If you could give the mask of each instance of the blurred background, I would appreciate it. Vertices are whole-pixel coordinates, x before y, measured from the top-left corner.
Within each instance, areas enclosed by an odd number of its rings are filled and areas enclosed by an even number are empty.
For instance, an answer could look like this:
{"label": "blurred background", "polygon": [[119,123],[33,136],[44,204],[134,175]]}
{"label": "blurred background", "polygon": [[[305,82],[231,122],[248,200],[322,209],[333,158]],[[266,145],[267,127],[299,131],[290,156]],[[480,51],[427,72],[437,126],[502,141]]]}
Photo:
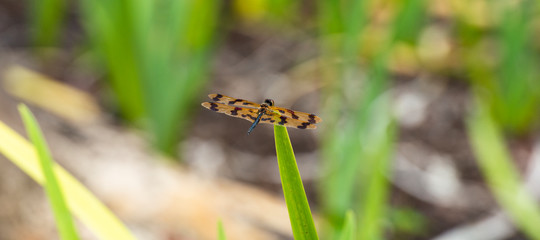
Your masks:
{"label": "blurred background", "polygon": [[[15,104],[27,102],[38,117],[55,159],[95,194],[141,239],[216,239],[216,222],[221,219],[229,239],[293,239],[283,198],[271,125],[261,125],[248,137],[249,122],[209,111],[199,106],[210,92],[260,102],[269,97],[279,106],[316,114],[324,120],[316,130],[288,129],[321,240],[339,237],[347,210],[355,212],[359,239],[540,239],[540,212],[537,205],[540,194],[540,147],[538,139],[540,89],[539,84],[540,22],[538,1],[437,0],[375,1],[341,0],[298,1],[290,0],[238,0],[76,1],[54,0],[28,1],[0,0],[0,120],[23,135],[24,131]],[[43,190],[5,157],[0,155],[0,239],[53,239],[58,236]],[[97,238],[80,223],[78,227],[84,239]]]}

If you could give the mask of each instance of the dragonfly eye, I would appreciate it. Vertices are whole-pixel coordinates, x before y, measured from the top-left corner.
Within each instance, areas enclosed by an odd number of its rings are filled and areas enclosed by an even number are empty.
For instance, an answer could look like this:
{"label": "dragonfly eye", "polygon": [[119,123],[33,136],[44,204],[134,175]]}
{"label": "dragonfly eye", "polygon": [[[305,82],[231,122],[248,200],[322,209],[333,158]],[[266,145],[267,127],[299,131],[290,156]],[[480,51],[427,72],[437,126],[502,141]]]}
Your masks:
{"label": "dragonfly eye", "polygon": [[274,101],[271,99],[265,99],[264,103],[268,104],[270,106],[274,106]]}

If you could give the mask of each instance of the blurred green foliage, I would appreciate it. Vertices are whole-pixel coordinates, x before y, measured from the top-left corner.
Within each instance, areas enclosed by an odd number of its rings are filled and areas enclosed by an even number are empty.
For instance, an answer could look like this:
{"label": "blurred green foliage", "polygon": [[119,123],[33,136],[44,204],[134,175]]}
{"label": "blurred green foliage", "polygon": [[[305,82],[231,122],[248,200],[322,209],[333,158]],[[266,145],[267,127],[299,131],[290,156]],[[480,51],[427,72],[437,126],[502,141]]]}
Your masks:
{"label": "blurred green foliage", "polygon": [[346,213],[342,231],[341,232],[340,240],[353,240],[357,239],[356,234],[356,221],[354,211],[350,210]]}
{"label": "blurred green foliage", "polygon": [[392,231],[400,236],[406,234],[418,236],[421,236],[426,229],[427,225],[426,218],[415,210],[410,208],[395,208],[390,211],[389,215],[389,219],[393,228],[392,227]]}
{"label": "blurred green foliage", "polygon": [[299,19],[300,15],[299,13],[301,9],[299,1],[281,0],[253,0],[249,1],[239,0],[233,0],[233,10],[235,15],[240,22],[250,24],[260,23],[269,25],[273,24],[277,24],[282,27],[288,26],[293,22]]}
{"label": "blurred green foliage", "polygon": [[186,126],[193,101],[200,95],[201,90],[205,85],[211,56],[216,36],[216,27],[220,6],[216,0],[188,1],[174,1],[170,0],[154,1],[113,1],[100,0],[96,1],[82,1],[83,21],[94,46],[103,62],[105,68],[109,75],[108,79],[118,102],[123,117],[132,122],[143,123],[153,134],[155,146],[165,153],[173,154],[181,130]]}
{"label": "blurred green foliage", "polygon": [[[321,185],[321,193],[323,201],[323,209],[330,223],[327,230],[330,238],[338,236],[343,223],[343,217],[348,209],[354,209],[358,216],[357,229],[358,239],[381,239],[384,230],[383,226],[387,204],[389,166],[392,155],[396,129],[392,119],[389,95],[385,93],[389,84],[388,67],[389,56],[395,43],[399,41],[410,41],[415,38],[411,33],[417,32],[423,17],[423,2],[419,0],[404,1],[396,6],[397,11],[390,32],[380,45],[375,55],[368,66],[361,67],[358,56],[361,36],[368,33],[365,29],[372,16],[366,1],[347,1],[349,7],[345,7],[345,1],[320,1],[321,44],[324,55],[324,66],[332,66],[324,77],[329,87],[326,92],[326,106],[324,106],[327,130],[324,136],[324,158],[327,174]],[[348,89],[356,89],[349,93]]]}
{"label": "blurred green foliage", "polygon": [[60,31],[63,25],[64,15],[65,15],[66,3],[64,0],[32,0],[31,3],[30,21],[32,28],[32,39],[35,46],[46,47],[54,46],[58,43],[58,39],[60,35]]}
{"label": "blurred green foliage", "polygon": [[539,119],[538,108],[540,101],[539,75],[538,58],[534,39],[535,15],[538,11],[538,4],[534,1],[523,1],[518,4],[500,3],[486,5],[488,11],[493,12],[491,25],[485,26],[479,26],[466,22],[461,22],[460,29],[464,33],[458,36],[465,46],[460,50],[467,61],[464,67],[469,74],[472,85],[478,90],[474,93],[479,95],[487,102],[494,117],[504,130],[516,134],[526,134],[538,126]]}
{"label": "blurred green foliage", "polygon": [[489,186],[494,193],[499,203],[518,226],[532,239],[540,239],[540,209],[537,202],[525,188],[520,179],[517,169],[513,164],[509,153],[506,147],[500,130],[490,113],[488,105],[480,97],[476,97],[474,110],[467,122],[468,130],[472,145],[479,164],[485,176]]}
{"label": "blurred green foliage", "polygon": [[469,137],[479,165],[490,187],[499,203],[511,217],[514,222],[530,239],[540,239],[540,232],[537,227],[540,223],[540,210],[536,202],[524,187],[513,160],[508,151],[504,138],[504,132],[513,135],[527,135],[537,129],[539,121],[538,107],[540,103],[539,75],[537,49],[535,38],[535,27],[534,22],[539,10],[537,1],[521,1],[516,3],[504,2],[497,2],[493,4],[485,4],[486,11],[491,13],[483,20],[489,24],[480,25],[464,21],[460,22],[460,30],[462,34],[457,36],[464,45],[460,50],[466,61],[463,67],[471,84],[474,106],[467,122]]}

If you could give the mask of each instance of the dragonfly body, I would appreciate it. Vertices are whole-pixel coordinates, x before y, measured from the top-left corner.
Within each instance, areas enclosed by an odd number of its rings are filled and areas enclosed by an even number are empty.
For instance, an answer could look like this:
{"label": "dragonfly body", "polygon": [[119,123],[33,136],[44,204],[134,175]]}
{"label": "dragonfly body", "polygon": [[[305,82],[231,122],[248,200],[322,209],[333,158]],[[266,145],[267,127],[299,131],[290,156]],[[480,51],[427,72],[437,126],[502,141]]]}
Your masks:
{"label": "dragonfly body", "polygon": [[253,129],[257,126],[260,121],[260,120],[264,113],[262,112],[260,112],[258,116],[249,129],[247,133],[249,135]]}
{"label": "dragonfly body", "polygon": [[262,104],[257,104],[246,100],[233,98],[220,94],[208,94],[209,98],[216,102],[204,102],[200,105],[208,109],[234,117],[245,119],[253,123],[248,131],[248,136],[258,123],[263,123],[281,125],[288,127],[293,127],[301,129],[315,129],[316,125],[315,124],[323,120],[316,115],[274,106],[274,101],[270,99],[266,99]]}

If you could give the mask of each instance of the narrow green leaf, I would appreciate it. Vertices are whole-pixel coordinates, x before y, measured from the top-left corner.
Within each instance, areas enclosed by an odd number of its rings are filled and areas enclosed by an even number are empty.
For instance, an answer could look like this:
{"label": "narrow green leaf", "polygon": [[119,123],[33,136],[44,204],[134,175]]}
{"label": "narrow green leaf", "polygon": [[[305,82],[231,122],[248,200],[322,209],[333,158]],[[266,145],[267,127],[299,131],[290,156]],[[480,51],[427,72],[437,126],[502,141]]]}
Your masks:
{"label": "narrow green leaf", "polygon": [[346,214],[344,225],[342,230],[340,240],[356,240],[356,218],[354,213],[352,210],[348,210]]}
{"label": "narrow green leaf", "polygon": [[[130,240],[135,238],[122,222],[101,202],[86,188],[63,168],[59,165],[55,163],[54,168],[55,174],[60,182],[60,186],[64,195],[70,210],[88,229],[96,235],[98,239],[115,239]],[[28,141],[4,123],[0,121],[0,148],[0,152],[15,165],[40,185],[45,185],[45,178],[43,174],[35,147]]]}
{"label": "narrow green leaf", "polygon": [[74,226],[71,214],[67,206],[58,182],[53,170],[53,161],[44,138],[34,117],[28,108],[21,103],[18,107],[28,134],[36,149],[39,159],[42,172],[45,177],[45,182],[44,187],[51,204],[59,233],[61,239],[79,239]]}
{"label": "narrow green leaf", "polygon": [[297,240],[307,239],[305,240],[313,240],[318,238],[313,219],[300,175],[296,162],[294,154],[286,128],[275,124],[274,128],[276,151],[282,185],[285,199],[289,214],[294,238]]}
{"label": "narrow green leaf", "polygon": [[382,239],[384,234],[385,221],[388,204],[389,185],[388,178],[391,167],[397,128],[391,114],[390,98],[383,96],[370,104],[363,116],[366,116],[363,128],[358,132],[360,136],[359,139],[361,150],[358,160],[362,160],[362,166],[356,166],[358,176],[357,177],[358,184],[362,189],[357,207],[358,218],[357,229],[358,239]]}
{"label": "narrow green leaf", "polygon": [[33,0],[31,3],[31,12],[30,17],[31,25],[33,29],[33,40],[35,45],[42,46],[49,46],[57,44],[60,31],[62,25],[62,21],[64,17],[66,4],[65,0]]}
{"label": "narrow green leaf", "polygon": [[219,220],[218,223],[218,239],[221,240],[226,240],[225,230],[224,229],[223,224],[221,220]]}
{"label": "narrow green leaf", "polygon": [[474,111],[467,121],[468,132],[474,152],[480,167],[487,180],[489,186],[494,193],[498,201],[519,228],[532,239],[540,239],[540,210],[535,200],[524,187],[520,180],[518,172],[513,164],[510,156],[505,145],[503,137],[499,128],[492,117],[485,102],[477,98]]}

